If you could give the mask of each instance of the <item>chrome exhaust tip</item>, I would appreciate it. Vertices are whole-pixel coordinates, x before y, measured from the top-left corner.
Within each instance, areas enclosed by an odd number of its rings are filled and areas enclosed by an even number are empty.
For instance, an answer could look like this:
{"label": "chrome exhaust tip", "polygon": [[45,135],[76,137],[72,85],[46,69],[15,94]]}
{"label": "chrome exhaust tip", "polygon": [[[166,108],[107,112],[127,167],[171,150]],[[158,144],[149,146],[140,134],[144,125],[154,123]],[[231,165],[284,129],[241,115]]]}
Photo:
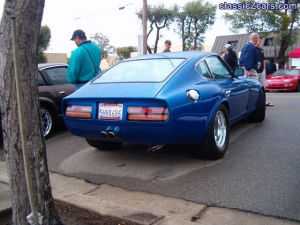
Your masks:
{"label": "chrome exhaust tip", "polygon": [[117,137],[116,133],[115,133],[111,131],[110,133],[109,131],[107,135],[108,137],[113,139]]}
{"label": "chrome exhaust tip", "polygon": [[105,138],[109,135],[108,134],[106,131],[102,131],[101,134],[102,137]]}

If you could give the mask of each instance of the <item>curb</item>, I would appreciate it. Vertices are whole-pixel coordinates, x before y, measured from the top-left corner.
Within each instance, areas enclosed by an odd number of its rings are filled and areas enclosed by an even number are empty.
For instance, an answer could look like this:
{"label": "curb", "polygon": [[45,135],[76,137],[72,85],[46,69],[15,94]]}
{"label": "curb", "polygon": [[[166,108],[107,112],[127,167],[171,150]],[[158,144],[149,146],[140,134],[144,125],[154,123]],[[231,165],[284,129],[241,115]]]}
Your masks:
{"label": "curb", "polygon": [[70,177],[55,173],[51,173],[50,177],[54,198],[72,205],[107,216],[116,217],[138,223],[142,225],[193,225],[197,224],[208,225],[274,225],[300,225],[300,222],[263,215],[250,212],[233,209],[214,207],[179,199],[162,196],[157,194],[153,194],[137,191],[128,191],[124,189],[106,184],[98,185],[89,183],[81,179]]}

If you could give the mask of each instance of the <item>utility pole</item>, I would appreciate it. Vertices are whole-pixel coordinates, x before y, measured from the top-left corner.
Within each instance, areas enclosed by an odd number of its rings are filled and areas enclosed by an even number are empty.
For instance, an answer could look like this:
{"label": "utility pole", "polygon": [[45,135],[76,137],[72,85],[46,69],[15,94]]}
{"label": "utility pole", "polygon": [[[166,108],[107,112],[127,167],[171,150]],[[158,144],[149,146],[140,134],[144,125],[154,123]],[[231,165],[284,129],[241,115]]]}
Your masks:
{"label": "utility pole", "polygon": [[144,55],[147,54],[147,0],[143,0],[143,12],[142,16],[143,32],[143,53]]}

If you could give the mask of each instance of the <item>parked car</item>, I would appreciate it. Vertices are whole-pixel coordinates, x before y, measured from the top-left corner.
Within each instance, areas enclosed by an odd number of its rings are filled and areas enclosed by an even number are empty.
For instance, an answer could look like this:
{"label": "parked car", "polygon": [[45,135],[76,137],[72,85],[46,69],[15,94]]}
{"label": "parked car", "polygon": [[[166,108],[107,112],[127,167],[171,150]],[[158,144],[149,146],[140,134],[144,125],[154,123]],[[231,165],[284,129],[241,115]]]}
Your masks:
{"label": "parked car", "polygon": [[98,149],[107,150],[118,148],[125,142],[148,144],[176,144],[183,143],[194,144],[200,148],[194,153],[202,156],[203,151],[208,157],[216,159],[221,157],[225,154],[229,140],[229,125],[247,117],[254,122],[262,122],[265,117],[265,94],[264,87],[255,79],[244,77],[242,68],[237,68],[235,75],[223,60],[217,54],[206,52],[173,52],[147,55],[125,60],[112,67],[63,100],[63,115],[65,123],[71,133],[85,138],[90,145]]}
{"label": "parked car", "polygon": [[47,63],[43,64],[38,64],[38,71],[37,75],[38,83],[39,98],[41,114],[42,124],[42,131],[44,136],[47,137],[51,134],[56,123],[63,122],[61,118],[61,102],[62,98],[74,92],[76,88],[73,84],[69,84],[67,81],[67,64],[55,63]]}
{"label": "parked car", "polygon": [[300,92],[300,69],[279,69],[266,79],[266,90],[269,91],[275,90],[278,91],[296,91]]}

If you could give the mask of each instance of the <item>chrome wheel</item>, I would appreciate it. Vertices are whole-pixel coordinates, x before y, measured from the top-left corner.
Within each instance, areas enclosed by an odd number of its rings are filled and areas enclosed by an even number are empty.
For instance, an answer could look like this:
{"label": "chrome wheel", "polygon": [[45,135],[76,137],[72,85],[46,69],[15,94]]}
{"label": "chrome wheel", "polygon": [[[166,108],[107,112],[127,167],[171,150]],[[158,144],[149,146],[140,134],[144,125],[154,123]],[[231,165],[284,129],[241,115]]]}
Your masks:
{"label": "chrome wheel", "polygon": [[214,122],[214,138],[216,145],[218,148],[219,149],[223,149],[223,147],[226,141],[227,133],[227,128],[226,119],[223,112],[219,110],[216,114]]}
{"label": "chrome wheel", "polygon": [[42,107],[40,107],[41,113],[42,130],[43,136],[46,137],[51,132],[53,124],[52,117],[49,111],[46,109]]}

